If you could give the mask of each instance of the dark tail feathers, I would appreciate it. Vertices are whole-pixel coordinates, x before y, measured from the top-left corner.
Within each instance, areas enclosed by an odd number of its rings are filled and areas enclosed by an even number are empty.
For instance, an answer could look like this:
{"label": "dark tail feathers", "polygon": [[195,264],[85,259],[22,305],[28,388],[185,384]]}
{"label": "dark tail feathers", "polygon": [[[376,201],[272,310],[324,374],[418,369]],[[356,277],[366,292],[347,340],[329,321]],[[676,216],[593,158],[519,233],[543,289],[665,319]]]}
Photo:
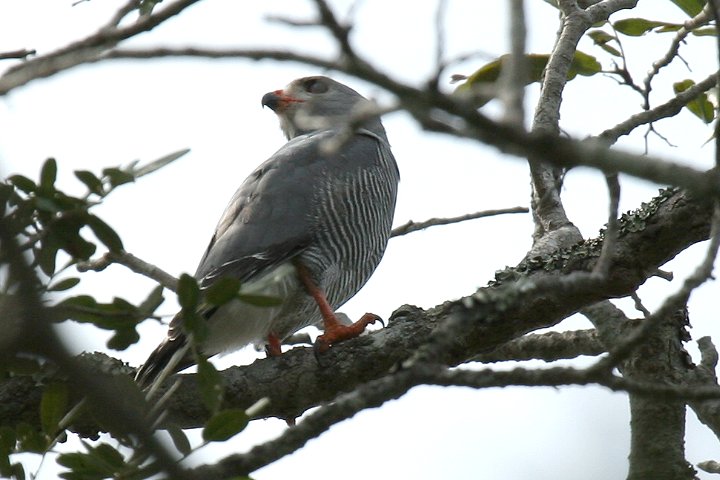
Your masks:
{"label": "dark tail feathers", "polygon": [[180,335],[175,338],[166,338],[162,342],[150,355],[146,361],[136,372],[135,380],[141,388],[148,387],[172,361],[176,364],[172,368],[172,373],[178,372],[194,364],[192,356],[187,353],[182,357],[178,359],[174,358],[178,352],[182,350],[187,344],[187,340],[184,335]]}

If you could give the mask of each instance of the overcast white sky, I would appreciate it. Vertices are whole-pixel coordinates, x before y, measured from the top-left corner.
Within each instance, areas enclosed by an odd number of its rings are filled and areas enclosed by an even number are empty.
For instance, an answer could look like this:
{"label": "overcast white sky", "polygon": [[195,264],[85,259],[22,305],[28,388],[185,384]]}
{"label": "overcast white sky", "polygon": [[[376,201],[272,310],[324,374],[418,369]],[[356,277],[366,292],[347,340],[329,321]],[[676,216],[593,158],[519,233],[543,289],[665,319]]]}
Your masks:
{"label": "overcast white sky", "polygon": [[[99,170],[138,159],[146,162],[187,146],[193,151],[170,167],[114,192],[97,212],[120,233],[128,251],[176,275],[193,271],[230,196],[247,174],[285,142],[273,113],[260,107],[261,96],[307,74],[327,73],[310,67],[266,61],[173,60],[127,61],[84,66],[16,90],[0,101],[0,174],[20,172],[35,178],[43,161],[51,155],[60,162],[60,186],[79,193],[83,190],[72,174],[75,169]],[[627,397],[596,388],[474,390],[421,387],[401,398],[336,426],[297,453],[253,474],[257,480],[294,477],[330,478],[585,479],[624,478],[629,439]],[[408,303],[427,308],[472,292],[492,279],[495,271],[517,263],[529,248],[532,225],[529,215],[513,215],[432,229],[392,240],[382,264],[366,287],[341,310],[354,318],[369,310],[388,318],[396,307]],[[403,113],[394,113],[384,120],[402,177],[395,223],[529,204],[529,182],[525,163],[475,143],[423,132]],[[290,48],[327,56],[336,50],[329,36],[319,30],[293,29],[265,21],[270,13],[304,20],[313,15],[312,3],[286,0],[248,2],[207,0],[127,45],[187,45]],[[364,0],[352,10],[356,25],[351,39],[362,55],[397,79],[421,85],[434,70],[436,0],[397,2]],[[72,7],[69,0],[3,0],[0,4],[0,51],[32,47],[45,54],[93,31],[111,15],[121,2],[93,0]],[[446,53],[448,58],[475,51],[481,55],[446,71],[445,87],[452,73],[467,73],[507,50],[507,2],[469,2],[450,0],[445,18]],[[562,112],[562,129],[580,138],[598,133],[639,111],[641,98],[608,78],[578,79],[569,84]],[[601,175],[579,168],[568,175],[563,196],[569,215],[586,236],[594,236],[606,220],[607,194]],[[702,146],[712,132],[685,111],[678,118],[657,125],[676,147],[651,137],[652,154],[709,168],[714,154],[711,145]],[[88,291],[106,300],[116,296],[139,302],[151,290],[153,283],[116,266],[87,276],[75,293]],[[669,67],[652,96],[657,103],[671,96],[670,82],[683,78],[702,79],[716,67],[712,40],[692,38],[682,52],[692,71],[679,64]],[[557,12],[541,0],[527,0],[530,52],[548,53],[557,31]],[[701,287],[691,301],[692,338],[710,335],[720,338],[715,305],[718,289],[715,283]],[[230,445],[210,446],[191,458],[194,463],[242,450],[287,428],[280,419],[255,422]],[[672,36],[652,34],[645,38],[625,40],[631,63],[638,80],[666,50]],[[689,412],[687,447],[691,463],[718,457],[717,442]],[[109,352],[137,366],[164,335],[165,326],[149,323],[141,327],[142,342],[124,352]],[[75,350],[104,350],[107,337],[88,327],[72,325],[62,329]],[[633,209],[656,193],[657,185],[623,179],[622,210]],[[645,1],[633,15],[672,21],[685,19],[670,1]],[[651,309],[679,285],[652,279],[640,294]],[[669,267],[680,280],[690,271],[705,247],[699,246]],[[332,73],[335,78],[382,102],[387,94],[358,80]],[[220,360],[217,364],[248,363],[261,355],[250,349]],[[40,479],[54,478],[58,473],[51,457],[40,472]],[[638,133],[620,145],[640,152],[644,145]],[[587,328],[585,320],[575,318],[560,325],[562,329]],[[600,50],[584,43],[582,49],[612,66]],[[353,1],[332,1],[337,12],[350,12]],[[171,292],[161,310],[170,316],[175,308]],[[530,87],[527,107],[532,111],[538,87]],[[0,71],[14,63],[5,60]]]}

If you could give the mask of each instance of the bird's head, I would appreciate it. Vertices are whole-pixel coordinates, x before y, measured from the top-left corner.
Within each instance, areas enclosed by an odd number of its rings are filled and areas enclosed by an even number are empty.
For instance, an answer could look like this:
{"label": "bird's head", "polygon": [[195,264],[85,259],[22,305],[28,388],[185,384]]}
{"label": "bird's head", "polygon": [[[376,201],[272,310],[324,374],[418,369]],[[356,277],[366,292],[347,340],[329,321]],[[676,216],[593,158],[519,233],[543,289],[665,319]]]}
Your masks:
{"label": "bird's head", "polygon": [[[270,108],[278,115],[282,129],[288,139],[316,131],[342,127],[354,119],[353,115],[361,115],[363,106],[370,107],[370,102],[354,90],[327,77],[321,76],[313,76],[297,79],[290,83],[286,88],[269,92],[262,97],[262,105]],[[363,127],[384,136],[384,131],[379,119],[375,117],[370,119],[363,123]]]}

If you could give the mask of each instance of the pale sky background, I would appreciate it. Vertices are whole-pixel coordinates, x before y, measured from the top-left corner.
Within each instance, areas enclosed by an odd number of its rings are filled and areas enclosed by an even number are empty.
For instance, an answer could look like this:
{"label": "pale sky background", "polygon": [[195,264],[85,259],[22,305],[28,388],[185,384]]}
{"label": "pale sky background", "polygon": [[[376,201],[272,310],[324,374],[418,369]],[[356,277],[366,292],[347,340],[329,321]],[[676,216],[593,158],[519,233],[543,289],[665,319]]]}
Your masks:
{"label": "pale sky background", "polygon": [[[84,190],[71,171],[147,162],[187,146],[192,152],[169,167],[115,191],[96,212],[120,233],[128,251],[176,275],[193,271],[230,196],[248,173],[285,143],[274,114],[259,105],[262,95],[304,75],[324,73],[313,67],[268,61],[174,59],[145,61],[119,61],[81,67],[18,89],[0,100],[0,174],[22,173],[35,179],[44,160],[53,155],[60,165],[59,186],[79,195]],[[420,387],[380,408],[366,411],[336,426],[298,452],[253,474],[257,480],[280,478],[349,479],[381,478],[590,479],[625,478],[629,445],[627,396],[596,388],[511,388],[479,391],[458,388]],[[395,308],[407,303],[426,308],[469,294],[492,279],[495,271],[518,262],[530,246],[532,223],[529,215],[512,215],[440,227],[392,240],[380,268],[362,291],[341,309],[355,319],[368,310],[387,318]],[[472,142],[424,132],[404,113],[393,113],[384,121],[402,176],[395,223],[529,204],[529,179],[525,162]],[[293,29],[265,21],[269,13],[304,20],[314,15],[312,2],[283,0],[251,2],[208,0],[123,46],[184,45],[287,48],[327,56],[336,50],[330,37],[319,29]],[[351,11],[356,25],[351,38],[359,53],[395,78],[420,86],[434,71],[436,1],[398,2],[363,0]],[[41,55],[91,33],[123,2],[92,0],[73,7],[70,0],[0,0],[0,51],[34,47]],[[446,53],[448,58],[475,51],[481,55],[447,70],[442,82],[448,91],[450,74],[467,73],[508,50],[507,2],[450,0],[445,18]],[[578,138],[596,134],[640,111],[641,97],[606,77],[573,80],[565,91],[561,127]],[[671,148],[651,135],[650,153],[705,169],[713,164],[711,130],[686,111],[676,118],[656,126],[677,147]],[[569,215],[586,236],[594,236],[606,220],[607,196],[603,176],[585,168],[569,172],[563,196]],[[717,65],[712,38],[693,38],[680,50],[692,71],[676,61],[659,79],[652,96],[654,106],[672,96],[671,81],[705,78]],[[137,303],[148,294],[154,284],[116,265],[101,273],[85,275],[73,294],[89,292],[107,301],[116,295]],[[557,12],[541,0],[526,0],[529,52],[549,53],[557,28]],[[230,443],[207,447],[191,457],[191,463],[202,463],[249,447],[284,431],[284,421],[257,421]],[[717,283],[700,287],[691,300],[692,337],[712,335],[720,342],[716,311]],[[676,274],[676,282],[652,280],[639,292],[648,308],[655,308],[694,267],[706,247],[700,244],[666,267]],[[637,82],[668,47],[672,34],[653,34],[624,41]],[[688,410],[687,458],[693,463],[720,458],[717,441]],[[165,334],[165,326],[149,322],[140,328],[142,341],[123,352],[108,352],[138,366]],[[91,327],[69,324],[61,329],[75,351],[105,350],[108,336]],[[686,17],[668,1],[646,0],[631,16],[682,22]],[[632,209],[653,196],[659,186],[623,178],[622,211]],[[382,102],[391,96],[361,81],[331,72],[331,76]],[[245,364],[263,355],[250,349],[221,359],[217,365]],[[54,479],[59,471],[50,454],[37,478]],[[642,152],[642,131],[620,142],[620,146]],[[595,55],[610,69],[609,56],[584,41],[580,49]],[[558,329],[588,328],[589,323],[580,317],[563,322]],[[170,292],[160,311],[170,316],[177,307]],[[331,2],[341,16],[352,9],[353,1]],[[538,88],[528,88],[527,109],[532,115]],[[25,470],[33,472],[38,462],[29,459]],[[632,316],[638,316],[628,302],[620,302]],[[0,71],[16,63],[3,60]]]}

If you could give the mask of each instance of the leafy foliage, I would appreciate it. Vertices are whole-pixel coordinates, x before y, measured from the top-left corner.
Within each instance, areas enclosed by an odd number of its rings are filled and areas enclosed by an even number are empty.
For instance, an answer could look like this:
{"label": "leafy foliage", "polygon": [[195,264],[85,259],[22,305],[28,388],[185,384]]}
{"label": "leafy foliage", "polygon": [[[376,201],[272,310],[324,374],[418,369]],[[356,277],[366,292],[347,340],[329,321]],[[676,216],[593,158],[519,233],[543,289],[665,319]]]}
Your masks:
{"label": "leafy foliage", "polygon": [[[702,93],[693,100],[687,104],[686,108],[697,117],[707,124],[711,123],[715,117],[716,109],[706,93]],[[687,79],[673,84],[674,93],[681,93],[696,84],[692,79]]]}
{"label": "leafy foliage", "polygon": [[249,418],[244,410],[234,409],[229,409],[220,412],[211,417],[203,430],[203,439],[208,442],[215,441],[225,441],[231,438],[238,433],[245,429],[249,422]]}
{"label": "leafy foliage", "polygon": [[[120,297],[104,302],[88,295],[73,295],[68,292],[82,283],[83,276],[67,276],[68,267],[85,262],[103,251],[123,253],[122,236],[107,221],[96,214],[95,208],[118,188],[165,167],[188,152],[182,149],[142,166],[135,162],[98,171],[78,170],[73,173],[84,189],[80,194],[70,194],[58,186],[59,165],[52,157],[45,161],[36,178],[17,174],[0,183],[0,213],[3,227],[19,239],[38,275],[38,291],[44,295],[50,293],[49,310],[56,322],[71,321],[89,324],[113,333],[107,344],[109,349],[122,350],[138,341],[137,325],[145,320],[156,318],[156,310],[164,302],[163,287],[157,286],[137,305]],[[566,78],[572,80],[580,76],[609,75],[619,81],[622,86],[643,90],[629,75],[622,43],[662,38],[670,41],[685,25],[685,17],[673,22],[642,18],[626,18],[594,26],[586,35],[592,42],[593,54],[576,51]],[[14,427],[0,426],[0,477],[26,478],[24,467],[12,457],[17,453],[46,453],[57,439],[66,435],[64,420],[74,401],[72,388],[60,378],[45,385],[34,424],[31,420],[19,422]],[[112,421],[99,420],[119,446],[104,442],[83,442],[83,451],[61,454],[56,461],[68,470],[60,476],[67,479],[146,478],[161,471],[136,437],[113,429]],[[194,346],[208,335],[203,313],[237,299],[258,306],[277,306],[279,299],[242,293],[238,280],[224,279],[202,290],[191,275],[182,275],[177,290],[184,326]],[[246,412],[238,409],[223,409],[225,390],[222,377],[210,362],[196,351],[199,391],[205,407],[211,415],[202,432],[204,442],[223,442],[244,430],[250,420]],[[27,376],[41,383],[53,366],[44,365],[39,359],[18,356],[3,362],[0,375],[4,380]],[[501,77],[507,56],[499,56],[475,71],[458,88],[458,92],[494,87]],[[541,52],[525,55],[527,71],[524,83],[528,85],[542,81],[550,56]],[[714,121],[716,113],[712,95],[701,93],[685,107],[706,124]],[[0,275],[0,311],[9,318],[16,304],[14,280],[11,275]],[[176,451],[185,457],[195,450],[182,429],[174,425],[165,425]],[[560,258],[528,258],[523,269],[553,269],[574,257],[565,251]],[[702,0],[669,0],[689,18],[697,16],[707,3]],[[123,401],[144,401],[129,376],[124,375]],[[685,92],[696,84],[693,79],[672,79],[673,93]],[[690,31],[694,36],[717,36],[717,30],[714,25],[702,24]],[[624,215],[620,220],[621,231],[645,228],[642,218],[631,223]],[[142,14],[150,14],[159,0],[143,0],[138,4]],[[481,107],[494,97],[483,92],[477,106]],[[104,404],[91,410],[97,416],[102,417]],[[507,273],[499,272],[498,282],[508,280]],[[0,255],[0,269],[8,259]],[[544,0],[557,8],[557,0]],[[148,420],[154,425],[158,415]],[[649,89],[641,93],[648,99]]]}
{"label": "leafy foliage", "polygon": [[[466,79],[466,81],[457,88],[458,93],[466,92],[483,85],[491,85],[500,80],[504,62],[508,59],[508,55],[504,55],[481,67]],[[602,72],[601,65],[594,56],[578,51],[576,51],[567,76],[569,81],[580,75],[589,76]],[[550,56],[549,54],[525,54],[526,72],[525,85],[541,81]],[[492,97],[486,96],[478,101],[478,106],[482,106],[489,101]]]}

